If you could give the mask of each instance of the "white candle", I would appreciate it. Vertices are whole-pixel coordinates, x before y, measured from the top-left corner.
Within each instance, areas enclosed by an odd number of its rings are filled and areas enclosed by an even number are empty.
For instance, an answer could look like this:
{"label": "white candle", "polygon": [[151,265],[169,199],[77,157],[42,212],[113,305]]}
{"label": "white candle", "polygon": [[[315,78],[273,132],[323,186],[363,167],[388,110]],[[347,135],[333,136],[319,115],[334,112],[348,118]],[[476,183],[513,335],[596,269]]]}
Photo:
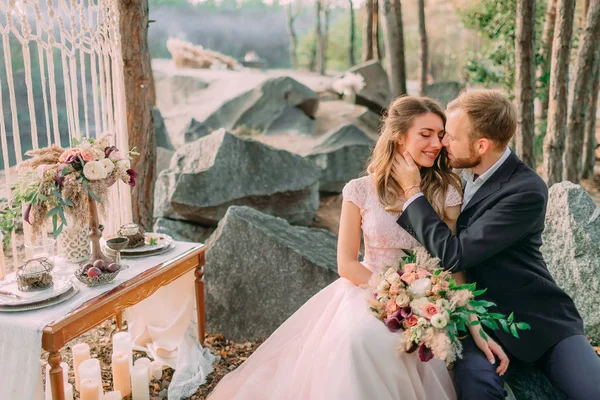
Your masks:
{"label": "white candle", "polygon": [[73,400],[74,398],[73,385],[66,383],[65,385],[65,389],[64,394],[65,400]]}
{"label": "white candle", "polygon": [[122,400],[122,396],[120,391],[110,391],[112,392],[107,392],[104,396],[103,400]]}
{"label": "white candle", "polygon": [[[52,396],[50,380],[50,370],[51,368],[49,364],[47,364],[45,370],[46,387],[45,394],[45,400],[52,400]],[[61,362],[62,373],[63,377],[64,389],[66,395],[66,387],[68,383],[68,379],[69,367],[66,362]]]}
{"label": "white candle", "polygon": [[132,393],[132,400],[149,400],[149,386],[148,371],[146,365],[134,365],[131,371]]}
{"label": "white candle", "polygon": [[131,336],[128,332],[119,332],[113,335],[113,352],[123,352],[128,356],[129,360],[130,367],[133,366],[132,340]]}
{"label": "white candle", "polygon": [[154,360],[156,361],[152,361],[150,366],[151,370],[152,377],[157,380],[163,379],[162,378],[162,371],[163,367],[162,362]]}
{"label": "white candle", "polygon": [[80,391],[79,381],[80,382],[78,369],[80,364],[84,361],[90,358],[90,348],[88,344],[84,343],[78,343],[71,347],[73,358],[73,364],[75,379],[75,388]]}
{"label": "white candle", "polygon": [[122,396],[129,396],[131,393],[131,386],[130,369],[129,360],[126,354],[122,352],[116,352],[112,354],[113,388],[121,393]]}
{"label": "white candle", "polygon": [[83,380],[90,380],[97,383],[98,391],[98,399],[101,399],[103,394],[102,386],[101,369],[99,359],[92,358],[82,362],[78,368],[80,380],[80,385]]}
{"label": "white candle", "polygon": [[80,381],[80,400],[101,400],[99,393],[100,387],[99,383],[95,380],[90,379],[86,379],[82,377]]}
{"label": "white candle", "polygon": [[143,357],[138,359],[137,359],[134,364],[135,365],[141,365],[145,366],[148,370],[148,379],[150,380],[152,379],[151,368],[151,361],[149,358]]}

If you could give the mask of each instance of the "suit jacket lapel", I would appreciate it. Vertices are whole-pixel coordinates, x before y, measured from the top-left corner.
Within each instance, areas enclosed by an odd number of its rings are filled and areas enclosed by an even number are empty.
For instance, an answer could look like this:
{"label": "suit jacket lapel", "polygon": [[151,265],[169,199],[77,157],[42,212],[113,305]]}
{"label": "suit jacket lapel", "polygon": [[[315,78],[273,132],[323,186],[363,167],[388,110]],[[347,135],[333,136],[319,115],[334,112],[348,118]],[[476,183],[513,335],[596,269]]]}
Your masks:
{"label": "suit jacket lapel", "polygon": [[510,155],[500,167],[477,191],[462,211],[463,213],[487,197],[499,190],[504,182],[508,181],[519,162],[518,158],[512,151]]}

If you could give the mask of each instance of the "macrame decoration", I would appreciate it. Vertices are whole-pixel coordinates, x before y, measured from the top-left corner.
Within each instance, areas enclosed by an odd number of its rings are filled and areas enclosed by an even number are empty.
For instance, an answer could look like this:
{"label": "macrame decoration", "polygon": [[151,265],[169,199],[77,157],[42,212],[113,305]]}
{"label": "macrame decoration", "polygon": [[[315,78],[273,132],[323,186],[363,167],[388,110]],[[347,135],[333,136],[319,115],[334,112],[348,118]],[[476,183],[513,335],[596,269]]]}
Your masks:
{"label": "macrame decoration", "polygon": [[[128,152],[128,143],[118,7],[118,0],[0,0],[0,143],[4,172],[4,191],[8,194],[18,181],[17,166],[22,162],[25,151],[55,144],[64,147],[69,147],[72,140],[87,137],[99,137],[103,132],[112,131],[114,144],[124,152]],[[108,214],[102,220],[105,234],[115,233],[118,227],[132,220],[130,189],[127,185],[120,183],[112,186]],[[18,260],[15,236],[13,231],[10,250],[15,268],[25,260]],[[3,274],[4,260],[0,260],[0,280]],[[28,235],[26,223],[24,223],[25,241]]]}

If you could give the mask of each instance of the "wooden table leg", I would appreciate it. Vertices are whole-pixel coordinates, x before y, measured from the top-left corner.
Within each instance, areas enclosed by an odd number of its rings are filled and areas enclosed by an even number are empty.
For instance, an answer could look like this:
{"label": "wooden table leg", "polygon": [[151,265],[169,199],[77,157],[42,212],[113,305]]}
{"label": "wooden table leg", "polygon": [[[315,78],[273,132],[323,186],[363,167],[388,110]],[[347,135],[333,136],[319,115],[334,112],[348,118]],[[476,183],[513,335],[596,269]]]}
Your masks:
{"label": "wooden table leg", "polygon": [[123,321],[123,311],[120,311],[116,313],[116,325],[118,330],[121,331],[122,331]]}
{"label": "wooden table leg", "polygon": [[203,266],[199,265],[195,271],[195,280],[196,302],[197,309],[198,331],[198,339],[201,345],[204,343],[205,333],[205,316],[204,293],[204,281]]}
{"label": "wooden table leg", "polygon": [[60,364],[61,364],[62,358],[59,351],[50,351],[48,358],[48,362],[51,368],[49,373],[49,377],[52,396],[52,400],[64,400],[64,386],[63,371]]}

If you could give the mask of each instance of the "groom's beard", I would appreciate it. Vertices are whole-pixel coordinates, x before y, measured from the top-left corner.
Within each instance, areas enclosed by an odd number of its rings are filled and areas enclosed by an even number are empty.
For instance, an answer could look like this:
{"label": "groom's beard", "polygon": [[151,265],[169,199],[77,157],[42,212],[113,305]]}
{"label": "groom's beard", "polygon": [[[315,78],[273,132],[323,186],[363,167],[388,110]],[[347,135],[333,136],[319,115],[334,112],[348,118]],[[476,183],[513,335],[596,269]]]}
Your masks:
{"label": "groom's beard", "polygon": [[476,153],[474,149],[470,147],[470,153],[469,157],[465,158],[454,158],[450,160],[450,166],[455,169],[466,169],[475,167],[481,163],[482,157]]}

